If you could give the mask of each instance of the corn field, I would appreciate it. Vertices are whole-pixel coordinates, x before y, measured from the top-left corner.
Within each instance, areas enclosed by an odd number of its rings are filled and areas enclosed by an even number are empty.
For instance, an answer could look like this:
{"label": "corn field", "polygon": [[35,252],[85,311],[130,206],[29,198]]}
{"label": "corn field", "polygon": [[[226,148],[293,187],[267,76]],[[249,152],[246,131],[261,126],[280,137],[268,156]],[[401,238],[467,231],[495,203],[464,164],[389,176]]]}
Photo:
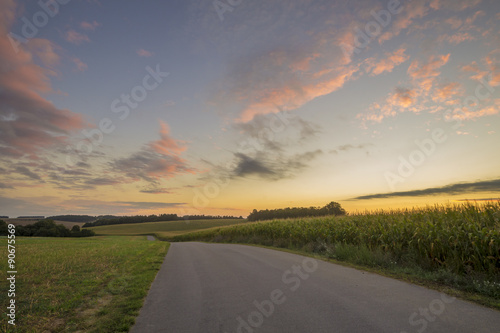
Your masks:
{"label": "corn field", "polygon": [[457,274],[469,274],[478,273],[497,278],[500,276],[500,203],[479,205],[470,204],[439,206],[406,210],[381,211],[337,217],[308,218],[270,221],[216,229],[177,236],[170,240],[177,241],[201,240],[206,241],[252,243],[293,248],[302,248],[309,244],[347,244],[357,246],[364,246],[373,251],[382,251],[391,255],[396,260],[410,259],[427,269],[445,268]]}

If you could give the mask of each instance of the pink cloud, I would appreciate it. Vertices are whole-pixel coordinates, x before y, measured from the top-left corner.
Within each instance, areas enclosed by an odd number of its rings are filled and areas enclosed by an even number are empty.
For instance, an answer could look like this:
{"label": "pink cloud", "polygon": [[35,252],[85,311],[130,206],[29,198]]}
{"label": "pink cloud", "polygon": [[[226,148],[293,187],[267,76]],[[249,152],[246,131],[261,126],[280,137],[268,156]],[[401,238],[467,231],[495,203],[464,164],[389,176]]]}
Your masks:
{"label": "pink cloud", "polygon": [[371,75],[373,76],[378,75],[384,72],[391,72],[397,66],[408,60],[409,56],[405,54],[405,50],[406,49],[402,48],[397,50],[392,54],[386,54],[386,58],[382,60],[376,64],[375,63],[372,70],[371,68]]}
{"label": "pink cloud", "polygon": [[413,61],[408,69],[408,74],[414,79],[422,79],[426,78],[439,76],[440,72],[439,69],[446,64],[449,60],[451,54],[446,54],[448,55],[431,56],[428,62],[422,65],[418,60]]}
{"label": "pink cloud", "polygon": [[293,81],[285,82],[282,87],[268,90],[264,92],[256,101],[249,104],[244,110],[237,122],[247,122],[253,119],[257,114],[263,114],[276,113],[285,110],[293,110],[318,97],[332,93],[340,88],[359,70],[359,66],[355,67],[343,67],[334,71],[335,73],[328,78],[324,77],[318,83],[311,83],[304,85],[299,88],[295,85]]}
{"label": "pink cloud", "polygon": [[96,28],[100,26],[101,25],[97,22],[96,21],[90,22],[83,21],[82,23],[81,21],[80,27],[85,30],[95,31]]}
{"label": "pink cloud", "polygon": [[409,89],[403,88],[396,88],[396,90],[394,94],[388,99],[390,103],[394,106],[397,106],[403,108],[407,108],[412,105],[415,101],[416,94],[415,91]]}
{"label": "pink cloud", "polygon": [[479,109],[475,111],[470,109],[466,107],[463,108],[459,111],[455,111],[450,117],[454,119],[465,120],[470,120],[482,117],[496,115],[500,113],[500,99],[496,99],[493,105],[487,106]]}
{"label": "pink cloud", "polygon": [[388,95],[384,103],[380,104],[376,102],[371,105],[368,113],[360,113],[356,117],[364,122],[371,122],[380,123],[384,118],[396,116],[398,113],[407,112],[420,113],[423,109],[423,107],[417,104],[418,94],[416,90],[401,87],[397,87],[394,92]]}
{"label": "pink cloud", "polygon": [[82,34],[74,30],[70,30],[66,32],[65,38],[68,42],[79,45],[80,44],[84,42],[90,42],[90,40],[88,36],[84,34]]}
{"label": "pink cloud", "polygon": [[[429,99],[429,95],[433,92],[435,82],[441,73],[440,68],[449,62],[450,54],[445,55],[431,56],[424,62],[415,59],[410,65],[407,71],[408,75],[416,88],[396,88],[394,92],[388,95],[382,104],[374,103],[370,106],[368,113],[359,113],[356,117],[364,122],[375,122],[380,123],[384,118],[391,117],[403,112],[408,112],[419,113],[425,110],[434,110],[426,106],[425,102]],[[459,91],[458,87],[453,84],[441,87],[434,95],[436,99],[447,96],[451,96],[451,93]]]}
{"label": "pink cloud", "polygon": [[160,122],[161,127],[160,134],[160,140],[149,142],[140,150],[127,157],[117,159],[112,163],[114,172],[122,173],[127,177],[128,181],[135,181],[144,180],[153,184],[157,184],[158,180],[171,178],[179,174],[189,173],[194,174],[196,170],[188,166],[187,162],[179,156],[183,152],[187,149],[182,142],[172,138],[170,135],[169,127],[166,123]]}
{"label": "pink cloud", "polygon": [[43,65],[48,67],[52,67],[56,65],[60,62],[60,57],[55,50],[59,50],[60,48],[49,40],[37,38],[34,38],[29,41],[30,42],[25,44],[26,48],[31,54],[36,56],[40,60]]}
{"label": "pink cloud", "polygon": [[160,122],[161,129],[160,134],[161,139],[153,142],[149,143],[149,145],[152,149],[158,153],[168,155],[177,155],[181,153],[187,149],[187,147],[183,146],[183,142],[178,140],[173,139],[170,135],[170,130],[168,124],[164,123],[165,122]]}
{"label": "pink cloud", "polygon": [[430,4],[430,7],[436,10],[444,9],[445,8],[449,10],[458,11],[462,11],[468,8],[473,7],[480,3],[483,0],[432,0]]}
{"label": "pink cloud", "polygon": [[37,39],[29,41],[34,44],[27,47],[20,47],[16,53],[9,40],[7,34],[15,16],[15,7],[11,2],[3,1],[0,5],[0,15],[4,17],[0,22],[0,63],[4,65],[0,67],[0,129],[0,144],[3,156],[22,156],[26,154],[35,154],[45,148],[60,145],[66,141],[70,133],[84,127],[84,122],[80,115],[64,109],[59,109],[40,95],[40,93],[53,93],[50,81],[50,76],[56,74],[51,70],[40,66],[34,63],[34,56],[38,57],[42,63],[49,65],[55,65],[59,59],[55,51],[56,47],[50,42],[43,39]]}
{"label": "pink cloud", "polygon": [[475,37],[470,34],[466,32],[460,32],[453,35],[448,35],[446,34],[442,35],[438,38],[438,42],[443,43],[441,42],[445,41],[451,44],[456,45],[461,43],[465,41],[471,41],[476,39]]}
{"label": "pink cloud", "polygon": [[461,69],[462,71],[471,72],[477,72],[479,71],[479,67],[476,61],[473,61],[473,62],[467,65],[464,65]]}
{"label": "pink cloud", "polygon": [[139,49],[138,51],[137,49],[137,54],[142,57],[150,57],[154,55],[154,53],[143,49]]}
{"label": "pink cloud", "polygon": [[475,61],[467,65],[462,66],[461,71],[473,73],[470,78],[478,81],[486,78],[489,84],[494,87],[500,85],[500,62],[499,58],[500,54],[500,49],[495,49],[482,59],[483,66],[481,66]]}
{"label": "pink cloud", "polygon": [[397,15],[391,25],[390,29],[381,35],[378,40],[380,44],[391,39],[397,36],[405,29],[414,24],[415,19],[422,18],[428,14],[429,10],[428,6],[425,2],[421,1],[415,1],[411,2],[404,3],[402,12]]}
{"label": "pink cloud", "polygon": [[289,65],[290,69],[297,72],[304,72],[309,71],[310,67],[312,61],[321,56],[318,54],[313,54],[313,55],[303,58]]}
{"label": "pink cloud", "polygon": [[489,69],[489,84],[492,86],[499,86],[500,84],[500,48],[490,52],[485,58],[484,60],[487,65]]}
{"label": "pink cloud", "polygon": [[446,55],[430,56],[426,62],[423,62],[416,60],[411,63],[407,71],[408,74],[413,81],[415,85],[418,85],[419,95],[426,96],[430,93],[431,90],[434,86],[436,81],[441,73],[440,68],[447,64],[450,58],[450,54]]}
{"label": "pink cloud", "polygon": [[[465,93],[461,84],[457,82],[450,82],[452,83],[445,84],[437,88],[433,91],[433,95],[432,97],[433,101],[438,102],[443,102],[448,101],[451,99],[456,98],[463,95]],[[452,101],[452,102],[456,103],[456,99],[455,101]]]}
{"label": "pink cloud", "polygon": [[463,21],[457,17],[451,17],[447,19],[446,18],[445,22],[450,25],[452,29],[458,29],[463,23]]}
{"label": "pink cloud", "polygon": [[78,58],[74,57],[72,60],[76,66],[78,71],[82,72],[87,70],[88,66],[87,64],[82,61]]}
{"label": "pink cloud", "polygon": [[473,62],[467,65],[461,66],[460,70],[464,72],[470,72],[474,74],[470,76],[470,79],[476,80],[480,80],[485,77],[488,73],[487,71],[481,69],[477,62],[473,60]]}

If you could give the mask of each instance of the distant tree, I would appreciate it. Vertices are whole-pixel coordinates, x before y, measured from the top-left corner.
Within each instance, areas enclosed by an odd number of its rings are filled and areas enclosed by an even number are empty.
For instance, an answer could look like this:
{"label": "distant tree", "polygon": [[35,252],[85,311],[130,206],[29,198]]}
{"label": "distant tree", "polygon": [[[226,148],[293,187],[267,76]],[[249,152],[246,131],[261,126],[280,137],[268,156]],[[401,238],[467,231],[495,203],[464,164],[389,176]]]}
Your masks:
{"label": "distant tree", "polygon": [[346,211],[342,208],[340,204],[335,202],[332,202],[323,207],[299,207],[269,210],[267,209],[258,211],[255,209],[247,216],[248,221],[252,221],[267,220],[281,218],[288,218],[311,217],[316,216],[337,215],[346,215]]}
{"label": "distant tree", "polygon": [[46,218],[49,219],[70,222],[88,222],[95,221],[97,218],[95,216],[83,215],[55,215],[57,216],[53,216]]}
{"label": "distant tree", "polygon": [[26,225],[22,226],[20,225],[16,226],[16,236],[21,236],[52,237],[83,237],[94,236],[95,234],[92,230],[80,230],[79,226],[74,226],[71,231],[62,224],[57,224],[52,220],[47,219],[39,221],[34,224]]}
{"label": "distant tree", "polygon": [[86,229],[82,229],[80,232],[80,236],[78,237],[88,237],[95,236],[95,232],[92,230]]}
{"label": "distant tree", "polygon": [[327,213],[327,215],[346,215],[346,212],[344,208],[342,208],[340,204],[332,201],[332,202],[323,207],[324,209]]}

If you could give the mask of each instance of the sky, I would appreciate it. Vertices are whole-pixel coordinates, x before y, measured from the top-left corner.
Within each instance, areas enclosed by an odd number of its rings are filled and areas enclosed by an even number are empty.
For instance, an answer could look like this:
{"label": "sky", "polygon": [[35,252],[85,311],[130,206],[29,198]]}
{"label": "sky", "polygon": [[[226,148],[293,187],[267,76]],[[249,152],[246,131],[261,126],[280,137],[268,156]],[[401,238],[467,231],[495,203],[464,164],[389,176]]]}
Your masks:
{"label": "sky", "polygon": [[334,200],[349,212],[440,204],[500,198],[500,2],[496,0],[368,0],[364,1],[310,0],[206,0],[132,1],[66,0],[18,1],[0,0],[0,214],[13,217],[21,215],[100,214],[127,215],[168,213],[247,216],[252,209],[268,209],[299,206],[322,206]]}

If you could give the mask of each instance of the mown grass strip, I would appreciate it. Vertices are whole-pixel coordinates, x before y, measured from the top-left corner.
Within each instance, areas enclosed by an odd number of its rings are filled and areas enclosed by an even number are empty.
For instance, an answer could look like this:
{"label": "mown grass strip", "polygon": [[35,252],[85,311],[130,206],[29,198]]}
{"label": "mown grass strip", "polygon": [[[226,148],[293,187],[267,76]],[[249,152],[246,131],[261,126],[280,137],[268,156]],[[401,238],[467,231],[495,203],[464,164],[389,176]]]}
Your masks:
{"label": "mown grass strip", "polygon": [[157,234],[167,236],[171,236],[195,230],[199,230],[216,227],[241,224],[246,222],[246,220],[238,219],[213,219],[211,220],[185,220],[175,221],[153,222],[130,224],[109,225],[87,228],[94,231],[95,231],[97,235],[150,235]]}
{"label": "mown grass strip", "polygon": [[[1,330],[8,332],[127,332],[133,324],[151,284],[162,263],[168,249],[169,243],[148,241],[142,236],[135,237],[96,237],[81,239],[55,238],[17,238],[16,262],[18,271],[16,285],[16,324],[15,328],[7,324],[5,312],[7,297],[5,292],[1,292],[0,299],[2,306]],[[2,239],[0,257],[6,258],[6,239]],[[6,263],[1,261],[0,270],[7,271]]]}

